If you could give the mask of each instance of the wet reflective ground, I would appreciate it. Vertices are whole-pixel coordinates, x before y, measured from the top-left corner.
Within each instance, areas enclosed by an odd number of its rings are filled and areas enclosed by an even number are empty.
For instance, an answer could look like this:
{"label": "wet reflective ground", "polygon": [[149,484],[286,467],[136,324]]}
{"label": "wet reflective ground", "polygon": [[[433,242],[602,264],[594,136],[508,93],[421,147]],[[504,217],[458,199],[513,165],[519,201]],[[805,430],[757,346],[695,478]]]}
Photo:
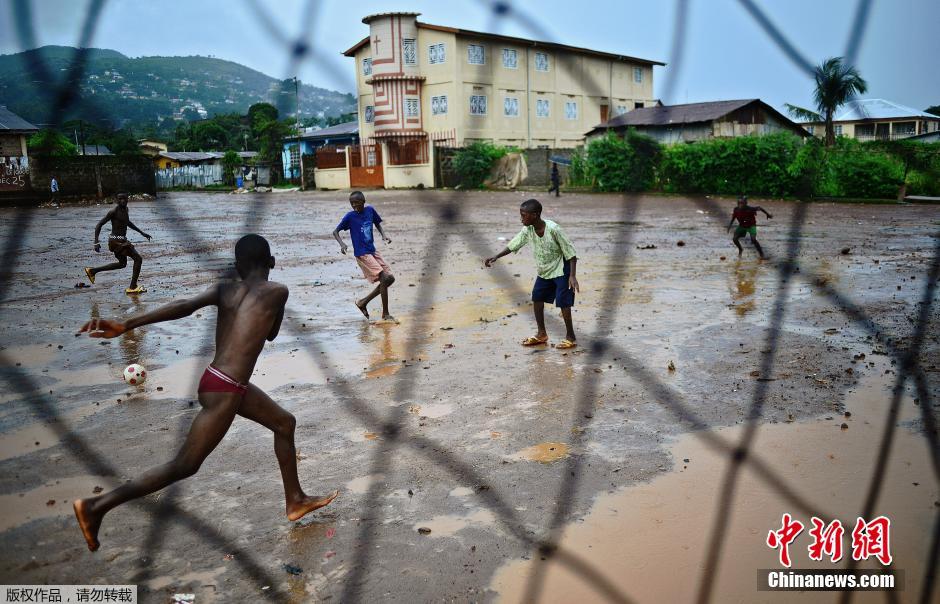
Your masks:
{"label": "wet reflective ground", "polygon": [[[194,413],[195,382],[211,355],[214,309],[102,342],[71,335],[87,318],[124,316],[200,292],[223,273],[254,199],[247,195],[177,194],[131,205],[131,219],[155,239],[138,243],[147,293],[133,300],[124,294],[131,270],[100,274],[93,288],[76,289],[84,266],[111,262],[91,249],[94,225],[108,208],[94,205],[34,209],[2,310],[2,376],[32,390],[32,397],[7,386],[0,394],[1,575],[5,583],[137,583],[145,601],[163,602],[176,592],[196,592],[200,601],[233,601],[264,597],[299,602],[341,598],[351,576],[361,581],[361,600],[406,601],[520,599],[537,553],[522,541],[544,538],[573,460],[580,461],[563,548],[575,553],[636,602],[683,601],[696,589],[724,465],[665,401],[667,395],[734,443],[759,383],[768,387],[757,451],[797,492],[843,521],[859,513],[882,431],[895,367],[887,354],[912,333],[940,218],[937,206],[811,205],[799,240],[801,277],[791,284],[779,345],[772,352],[765,343],[795,203],[758,200],[775,218],[760,223],[759,238],[772,259],[761,264],[750,246],[741,261],[724,230],[734,202],[644,197],[625,215],[616,196],[542,197],[547,216],[562,224],[578,251],[581,289],[574,315],[581,348],[569,352],[517,344],[535,331],[528,300],[535,269],[528,249],[484,270],[481,256],[498,252],[519,229],[517,205],[532,193],[460,193],[458,215],[440,224],[438,218],[449,192],[367,192],[393,242],[379,247],[397,277],[390,303],[399,325],[370,325],[352,304],[369,290],[352,257],[342,256],[329,233],[349,206],[341,193],[274,193],[257,198],[254,230],[268,237],[278,262],[271,277],[291,287],[284,329],[263,353],[252,381],[296,416],[300,482],[312,493],[341,488],[337,501],[298,523],[288,523],[270,433],[240,418],[197,475],[176,489],[115,510],[104,519],[101,551],[89,554],[71,515],[70,500],[112,486],[170,458]],[[911,582],[922,568],[939,489],[927,462],[916,393],[905,395],[880,510],[893,519],[895,556]],[[770,567],[776,556],[762,541],[793,506],[748,471],[736,498],[714,601],[788,601],[755,589],[755,569]],[[597,600],[590,580],[554,560],[547,568],[544,601]],[[872,317],[892,342],[875,340],[820,292],[836,288]],[[932,393],[937,393],[937,310],[921,356]],[[134,361],[151,372],[142,388],[124,386],[120,371]],[[153,504],[171,500],[182,510],[153,529]],[[592,363],[587,347],[598,334],[619,347]],[[613,318],[596,325],[608,287],[617,292]],[[616,239],[626,228],[631,235],[626,257],[612,257]],[[1,209],[4,243],[12,236],[15,210]],[[549,309],[551,342],[563,339],[562,324]],[[88,462],[94,451],[115,470],[113,475]],[[775,354],[770,376],[759,372],[766,354]],[[587,387],[593,389],[588,413],[578,406]],[[382,424],[389,416],[397,420],[397,434]]]}

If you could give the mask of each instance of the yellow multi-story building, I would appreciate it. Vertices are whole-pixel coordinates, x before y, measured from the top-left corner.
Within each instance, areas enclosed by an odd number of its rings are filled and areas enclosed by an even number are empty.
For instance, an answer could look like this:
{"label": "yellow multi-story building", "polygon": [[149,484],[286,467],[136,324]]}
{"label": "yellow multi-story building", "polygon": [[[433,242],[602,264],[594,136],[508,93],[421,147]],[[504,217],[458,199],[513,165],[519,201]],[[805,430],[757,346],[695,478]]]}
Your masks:
{"label": "yellow multi-story building", "polygon": [[552,43],[428,24],[417,21],[418,13],[399,12],[370,15],[362,19],[369,27],[369,35],[343,53],[356,61],[360,139],[385,143],[390,154],[412,141],[424,139],[440,145],[462,146],[479,140],[527,148],[545,147],[570,148],[583,144],[584,133],[613,116],[656,103],[653,96],[653,68],[662,62]]}

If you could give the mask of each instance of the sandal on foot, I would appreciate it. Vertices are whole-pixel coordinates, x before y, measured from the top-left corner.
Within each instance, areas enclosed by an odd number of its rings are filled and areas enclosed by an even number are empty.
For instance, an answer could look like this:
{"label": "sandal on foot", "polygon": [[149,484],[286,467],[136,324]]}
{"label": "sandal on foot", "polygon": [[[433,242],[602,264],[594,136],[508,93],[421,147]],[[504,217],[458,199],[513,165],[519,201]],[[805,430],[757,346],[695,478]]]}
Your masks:
{"label": "sandal on foot", "polygon": [[574,341],[569,340],[565,339],[555,346],[556,349],[562,349],[562,350],[575,348],[578,344]]}
{"label": "sandal on foot", "polygon": [[85,266],[84,271],[90,283],[93,284],[95,283],[95,275],[92,271],[91,267],[86,267]]}
{"label": "sandal on foot", "polygon": [[535,346],[544,344],[548,344],[549,339],[547,335],[543,337],[534,336],[526,338],[522,343],[523,346]]}
{"label": "sandal on foot", "polygon": [[147,291],[144,287],[140,286],[135,287],[137,288],[126,288],[125,293],[129,295],[133,295],[137,294],[144,293]]}

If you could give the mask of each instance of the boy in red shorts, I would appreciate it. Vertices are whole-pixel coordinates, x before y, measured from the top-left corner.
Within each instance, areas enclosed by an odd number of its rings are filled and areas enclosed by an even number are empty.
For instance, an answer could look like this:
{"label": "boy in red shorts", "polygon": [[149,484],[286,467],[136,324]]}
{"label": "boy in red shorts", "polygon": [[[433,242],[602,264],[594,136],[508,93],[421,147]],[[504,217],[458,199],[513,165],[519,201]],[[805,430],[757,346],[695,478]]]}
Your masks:
{"label": "boy in red shorts", "polygon": [[356,190],[348,196],[352,210],[345,215],[332,233],[339,244],[341,253],[346,254],[348,248],[339,235],[340,231],[349,230],[357,263],[368,281],[379,284],[367,296],[355,302],[356,306],[365,317],[369,318],[367,307],[368,303],[377,296],[381,296],[383,310],[382,321],[396,322],[388,308],[388,288],[396,281],[389,267],[375,247],[373,236],[373,225],[377,228],[385,243],[392,243],[381,227],[382,219],[372,206],[366,205],[364,194]]}
{"label": "boy in red shorts", "polygon": [[274,432],[274,446],[285,490],[287,518],[293,521],[330,503],[337,495],[337,490],[321,498],[305,495],[299,484],[294,438],[295,417],[278,405],[256,386],[248,382],[266,340],[273,341],[279,331],[288,294],[287,286],[267,280],[275,262],[267,241],[259,235],[245,235],[235,245],[236,268],[242,280],[218,285],[191,299],[177,301],[152,311],[133,316],[122,322],[98,319],[87,322],[79,331],[95,338],[114,338],[143,325],[183,318],[206,306],[217,306],[216,354],[204,373],[198,387],[198,397],[202,408],[194,419],[186,440],[174,459],[103,495],[74,501],[73,508],[90,551],[99,548],[98,533],[104,515],[117,506],[159,490],[175,482],[193,475],[226,434],[236,415],[255,421]]}

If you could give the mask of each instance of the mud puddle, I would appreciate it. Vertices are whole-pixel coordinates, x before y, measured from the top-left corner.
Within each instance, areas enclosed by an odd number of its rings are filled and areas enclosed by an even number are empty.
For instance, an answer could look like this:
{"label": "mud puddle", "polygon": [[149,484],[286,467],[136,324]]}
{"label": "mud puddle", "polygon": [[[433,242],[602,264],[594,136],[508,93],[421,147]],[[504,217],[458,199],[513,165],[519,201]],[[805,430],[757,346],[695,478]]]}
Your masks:
{"label": "mud puddle", "polygon": [[[579,557],[635,602],[689,602],[695,600],[718,502],[728,459],[709,448],[694,434],[686,434],[670,447],[676,469],[650,482],[598,497],[586,518],[567,526],[560,547]],[[828,515],[823,521],[841,520],[846,530],[843,546],[848,555],[836,565],[827,560],[812,563],[808,558],[809,527],[790,548],[794,568],[843,568],[851,554],[851,532],[865,498],[890,398],[891,376],[877,375],[867,378],[846,397],[846,408],[852,416],[832,415],[802,423],[762,425],[756,437],[754,451],[795,491],[817,509]],[[778,552],[765,544],[768,531],[780,529],[782,513],[788,513],[811,528],[810,518],[759,479],[748,465],[739,479],[711,601],[722,602],[789,602],[798,596],[789,592],[757,592],[757,569],[779,569]],[[916,599],[928,546],[938,492],[933,483],[926,438],[898,427],[881,495],[872,518],[882,514],[891,519],[892,568],[903,570],[908,584],[901,600]],[[602,597],[584,578],[555,560],[543,562],[536,555],[532,561],[514,561],[500,568],[490,585],[504,602],[522,602],[535,564],[547,564],[541,602],[591,601]],[[837,592],[800,592],[799,602],[836,602]],[[713,431],[732,444],[740,439],[743,426]],[[882,602],[884,593],[857,592],[856,602]],[[900,424],[917,414],[917,407],[905,397]]]}
{"label": "mud puddle", "polygon": [[59,479],[29,491],[0,496],[0,509],[4,510],[0,517],[0,532],[4,531],[36,519],[72,515],[73,511],[71,503],[73,499],[91,497],[94,493],[96,487],[101,487],[105,492],[114,488],[119,484],[111,477],[79,476]]}

